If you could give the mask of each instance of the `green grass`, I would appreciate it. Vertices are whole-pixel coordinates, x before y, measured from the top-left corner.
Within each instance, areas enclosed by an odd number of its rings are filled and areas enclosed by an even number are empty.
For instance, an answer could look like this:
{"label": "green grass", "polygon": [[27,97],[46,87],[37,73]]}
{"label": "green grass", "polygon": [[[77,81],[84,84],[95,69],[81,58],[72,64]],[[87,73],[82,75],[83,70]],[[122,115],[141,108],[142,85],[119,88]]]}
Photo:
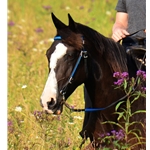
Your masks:
{"label": "green grass", "polygon": [[[61,20],[66,24],[68,24],[67,14],[70,13],[75,21],[89,26],[106,36],[111,37],[111,29],[114,21],[115,13],[114,9],[117,1],[105,0],[97,1],[99,0],[78,0],[74,1],[70,0],[26,0],[28,1],[20,0],[8,0],[8,23],[14,22],[14,26],[8,26],[8,119],[10,123],[8,130],[8,150],[46,150],[50,149],[57,150],[77,150],[82,140],[79,133],[82,128],[84,114],[83,112],[71,113],[65,108],[59,119],[58,116],[49,115],[46,121],[43,113],[43,118],[35,118],[38,116],[34,116],[34,111],[42,111],[39,101],[42,92],[47,78],[48,73],[47,60],[45,54],[47,49],[50,47],[51,43],[50,38],[54,37],[56,33],[55,27],[52,22],[50,13],[52,12]],[[69,103],[77,108],[83,108],[84,104],[82,86],[80,86],[70,97],[68,100]],[[38,33],[34,31],[38,28],[41,28],[44,32]],[[22,108],[21,112],[16,111],[16,107],[20,107]],[[44,9],[43,6],[51,6],[49,10]]]}

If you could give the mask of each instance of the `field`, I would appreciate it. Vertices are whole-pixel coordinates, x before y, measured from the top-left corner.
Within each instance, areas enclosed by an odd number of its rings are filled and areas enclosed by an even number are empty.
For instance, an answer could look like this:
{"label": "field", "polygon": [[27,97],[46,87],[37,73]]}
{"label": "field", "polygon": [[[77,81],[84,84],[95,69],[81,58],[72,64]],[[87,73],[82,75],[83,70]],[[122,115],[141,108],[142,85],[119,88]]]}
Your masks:
{"label": "field", "polygon": [[[8,24],[8,90],[8,139],[7,146],[9,150],[73,150],[77,150],[82,140],[79,133],[82,128],[84,113],[82,112],[75,112],[71,113],[66,107],[60,116],[48,115],[48,116],[43,113],[39,101],[42,92],[48,75],[48,67],[47,60],[45,55],[46,51],[50,46],[55,35],[56,31],[51,19],[51,11],[61,20],[68,25],[67,15],[69,12],[75,21],[86,25],[98,31],[102,34],[108,37],[111,37],[111,32],[115,17],[115,10],[114,10],[117,0],[78,0],[74,1],[70,0],[58,0],[60,1],[52,0],[8,0],[8,10],[7,14]],[[69,98],[67,102],[76,108],[84,108],[83,88],[82,84]],[[88,141],[87,141],[83,147],[87,145]]]}

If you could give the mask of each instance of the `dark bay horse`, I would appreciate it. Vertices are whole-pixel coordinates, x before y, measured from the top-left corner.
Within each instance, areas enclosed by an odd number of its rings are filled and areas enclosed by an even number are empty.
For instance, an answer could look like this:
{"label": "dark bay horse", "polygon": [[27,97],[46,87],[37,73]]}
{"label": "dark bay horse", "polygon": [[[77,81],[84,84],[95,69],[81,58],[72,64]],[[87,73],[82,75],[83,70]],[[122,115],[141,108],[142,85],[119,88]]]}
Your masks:
{"label": "dark bay horse", "polygon": [[[114,89],[113,84],[115,80],[113,76],[113,72],[128,72],[130,77],[135,77],[138,69],[133,59],[126,52],[122,45],[113,41],[112,39],[106,37],[89,27],[76,22],[72,18],[68,13],[69,24],[68,26],[61,22],[52,12],[52,19],[55,26],[57,30],[57,33],[51,46],[46,53],[48,61],[49,71],[49,75],[45,87],[41,96],[41,104],[46,113],[55,114],[61,114],[63,110],[63,106],[64,102],[73,92],[79,85],[84,84],[85,88],[85,108],[91,107],[92,108],[104,108],[109,105],[116,101],[125,95],[123,91]],[[97,111],[85,112],[85,116],[82,130],[79,134],[84,138],[89,137],[92,143],[96,143],[93,145],[98,148],[101,144],[98,139],[101,134],[107,133],[113,130],[120,130],[112,124],[102,124],[102,122],[110,120],[116,122],[117,122],[117,116],[113,114],[115,110],[115,105],[102,111]],[[142,110],[146,108],[145,99],[143,99],[133,106],[133,110]],[[145,122],[145,114],[139,114],[135,117],[137,121]],[[143,137],[145,137],[145,131],[142,131],[142,128],[134,126],[134,128],[140,128]]]}

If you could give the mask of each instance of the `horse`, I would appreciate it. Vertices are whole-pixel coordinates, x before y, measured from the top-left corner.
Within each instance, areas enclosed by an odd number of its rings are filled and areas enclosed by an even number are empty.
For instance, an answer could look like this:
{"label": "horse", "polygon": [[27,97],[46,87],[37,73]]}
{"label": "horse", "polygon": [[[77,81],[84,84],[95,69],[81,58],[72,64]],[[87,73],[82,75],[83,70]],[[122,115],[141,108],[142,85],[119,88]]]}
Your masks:
{"label": "horse", "polygon": [[[82,84],[84,84],[85,94],[85,108],[104,108],[115,102],[119,99],[125,95],[124,91],[114,89],[113,84],[115,80],[113,76],[113,72],[128,72],[130,77],[136,77],[136,71],[139,69],[136,64],[134,60],[131,56],[127,54],[123,46],[119,43],[113,41],[113,39],[106,37],[95,30],[85,25],[78,23],[74,21],[70,14],[68,14],[69,25],[65,24],[60,20],[52,13],[51,14],[53,23],[57,30],[57,34],[54,38],[54,41],[49,48],[46,53],[47,58],[48,62],[49,74],[42,94],[40,100],[41,105],[46,113],[60,115],[63,111],[63,107],[67,99],[76,89],[76,88]],[[105,145],[104,143],[100,143],[99,140],[100,135],[110,132],[112,130],[119,130],[118,127],[112,124],[103,124],[102,122],[110,120],[116,122],[117,122],[117,115],[113,114],[115,110],[115,105],[112,106],[100,111],[90,111],[85,112],[84,122],[80,134],[83,139],[91,138],[90,139],[93,148],[101,147]],[[133,106],[133,110],[137,110],[146,109],[146,103],[143,99]],[[145,114],[138,114],[135,120],[145,122]],[[145,131],[142,131],[142,127],[137,127],[141,130],[143,138],[145,136]]]}

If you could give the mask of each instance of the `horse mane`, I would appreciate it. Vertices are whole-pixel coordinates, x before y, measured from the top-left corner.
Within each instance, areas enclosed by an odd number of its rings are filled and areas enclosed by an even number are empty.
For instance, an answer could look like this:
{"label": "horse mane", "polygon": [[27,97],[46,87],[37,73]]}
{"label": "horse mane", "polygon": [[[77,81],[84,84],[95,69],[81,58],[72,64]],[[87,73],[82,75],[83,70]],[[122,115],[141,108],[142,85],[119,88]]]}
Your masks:
{"label": "horse mane", "polygon": [[79,31],[79,32],[83,34],[86,39],[92,43],[92,47],[93,45],[95,50],[103,56],[109,65],[112,70],[112,72],[121,72],[128,71],[127,62],[127,55],[125,50],[123,46],[118,43],[116,43],[113,39],[109,38],[106,37],[99,33],[93,29],[87,26],[83,25],[79,23],[75,23],[77,24],[77,28]]}

